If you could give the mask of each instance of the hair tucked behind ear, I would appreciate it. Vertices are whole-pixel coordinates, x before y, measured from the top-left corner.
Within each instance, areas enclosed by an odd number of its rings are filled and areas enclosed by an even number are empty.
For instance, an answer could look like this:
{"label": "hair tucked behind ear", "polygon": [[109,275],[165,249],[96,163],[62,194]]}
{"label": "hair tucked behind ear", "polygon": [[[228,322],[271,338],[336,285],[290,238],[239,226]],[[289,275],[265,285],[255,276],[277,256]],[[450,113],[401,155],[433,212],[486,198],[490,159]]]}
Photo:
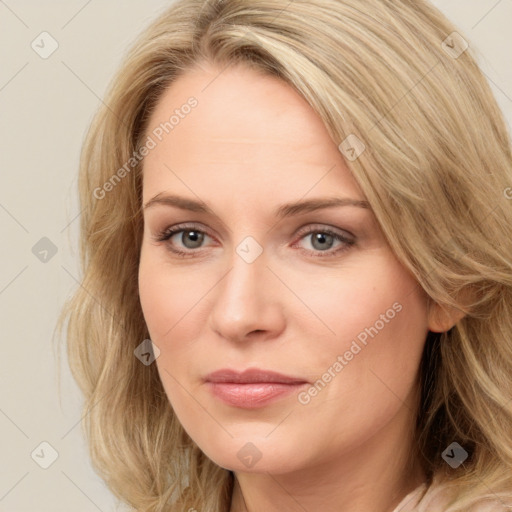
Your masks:
{"label": "hair tucked behind ear", "polygon": [[[498,499],[500,492],[512,493],[512,236],[512,202],[503,191],[512,185],[512,151],[503,116],[469,48],[456,57],[447,50],[454,42],[441,43],[457,29],[425,0],[215,0],[178,0],[143,32],[114,78],[105,101],[90,128],[81,156],[80,177],[82,284],[61,314],[59,329],[68,318],[67,338],[70,367],[86,398],[83,423],[94,465],[116,496],[140,512],[181,511],[228,512],[234,476],[208,459],[185,433],[169,405],[154,365],[142,366],[132,352],[148,335],[138,298],[137,275],[142,232],[140,162],[136,162],[110,192],[100,199],[97,191],[133,157],[142,143],[147,121],[162,91],[184,72],[204,60],[223,66],[242,64],[283,79],[299,92],[319,115],[337,145],[353,134],[367,147],[357,159],[346,162],[366,196],[393,251],[434,303],[463,310],[467,315],[446,333],[429,335],[421,367],[422,401],[417,420],[418,455],[430,480],[449,482],[456,496],[449,511],[462,512],[485,494]],[[454,441],[466,450],[469,456],[457,469],[448,466],[441,454]]]}

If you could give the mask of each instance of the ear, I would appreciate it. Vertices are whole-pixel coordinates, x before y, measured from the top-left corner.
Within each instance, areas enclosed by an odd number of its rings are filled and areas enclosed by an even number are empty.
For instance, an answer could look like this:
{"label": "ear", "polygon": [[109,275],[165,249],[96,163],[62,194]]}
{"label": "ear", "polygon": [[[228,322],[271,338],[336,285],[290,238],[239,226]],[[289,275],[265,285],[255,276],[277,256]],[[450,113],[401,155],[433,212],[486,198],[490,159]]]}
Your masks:
{"label": "ear", "polygon": [[441,333],[449,330],[466,315],[462,310],[454,307],[442,306],[435,302],[431,302],[428,314],[428,322],[429,330],[433,332],[437,332]]}

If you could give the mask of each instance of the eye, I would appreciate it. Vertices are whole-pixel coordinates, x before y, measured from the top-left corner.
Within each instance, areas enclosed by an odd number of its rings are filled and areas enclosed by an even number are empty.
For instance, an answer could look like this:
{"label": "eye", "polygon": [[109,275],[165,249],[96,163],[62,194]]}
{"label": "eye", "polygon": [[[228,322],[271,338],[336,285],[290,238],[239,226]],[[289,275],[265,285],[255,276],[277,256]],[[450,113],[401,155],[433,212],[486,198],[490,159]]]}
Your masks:
{"label": "eye", "polygon": [[[312,249],[300,249],[315,257],[328,257],[336,255],[349,249],[356,242],[351,235],[346,236],[345,234],[332,230],[334,229],[318,226],[308,227],[306,232],[302,231],[300,240],[309,239]],[[339,243],[338,247],[334,249],[332,248],[337,241]]]}
{"label": "eye", "polygon": [[194,225],[180,225],[169,228],[167,228],[158,234],[155,239],[160,242],[168,241],[172,242],[172,238],[179,234],[182,235],[175,238],[185,246],[186,251],[176,247],[175,243],[169,243],[169,249],[180,256],[186,257],[189,256],[193,256],[194,250],[199,248],[206,237],[209,237],[209,235]]}
{"label": "eye", "polygon": [[[314,257],[328,257],[340,254],[348,249],[355,244],[355,240],[352,235],[346,235],[331,228],[319,226],[311,226],[307,229],[300,232],[300,240],[309,238],[312,249],[299,248],[300,251],[308,254]],[[159,242],[168,242],[169,250],[181,257],[190,257],[197,253],[206,238],[211,238],[205,231],[192,224],[190,225],[178,225],[165,229],[156,235],[155,240]],[[176,245],[178,240],[184,247],[185,251]],[[333,249],[337,242],[339,247]],[[297,243],[291,246],[293,247],[297,246]],[[175,241],[171,240],[176,237]]]}

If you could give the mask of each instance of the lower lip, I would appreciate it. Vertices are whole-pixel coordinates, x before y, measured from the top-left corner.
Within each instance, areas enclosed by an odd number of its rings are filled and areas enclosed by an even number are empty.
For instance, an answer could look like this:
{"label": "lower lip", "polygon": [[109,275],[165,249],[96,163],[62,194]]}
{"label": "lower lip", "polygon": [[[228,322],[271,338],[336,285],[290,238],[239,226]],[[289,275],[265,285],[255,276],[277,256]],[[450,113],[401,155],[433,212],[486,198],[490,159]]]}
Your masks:
{"label": "lower lip", "polygon": [[285,384],[279,383],[218,383],[208,382],[209,387],[211,392],[218,398],[232,406],[249,409],[261,407],[269,404],[277,400],[300,390],[306,383]]}

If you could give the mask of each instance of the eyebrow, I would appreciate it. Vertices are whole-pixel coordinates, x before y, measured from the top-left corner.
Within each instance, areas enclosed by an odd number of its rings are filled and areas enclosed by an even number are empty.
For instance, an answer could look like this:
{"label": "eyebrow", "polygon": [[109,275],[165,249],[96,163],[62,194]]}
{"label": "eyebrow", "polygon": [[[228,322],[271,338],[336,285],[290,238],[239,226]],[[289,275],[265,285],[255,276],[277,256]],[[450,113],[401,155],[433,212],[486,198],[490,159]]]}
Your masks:
{"label": "eyebrow", "polygon": [[[322,209],[349,206],[353,206],[371,210],[369,203],[367,201],[341,197],[332,197],[328,198],[318,198],[287,203],[280,206],[274,211],[275,216],[280,219],[291,216],[316,211]],[[160,193],[148,201],[143,208],[144,210],[155,205],[163,205],[177,207],[177,208],[194,212],[208,214],[215,216],[215,212],[203,202],[174,195],[163,195]]]}

